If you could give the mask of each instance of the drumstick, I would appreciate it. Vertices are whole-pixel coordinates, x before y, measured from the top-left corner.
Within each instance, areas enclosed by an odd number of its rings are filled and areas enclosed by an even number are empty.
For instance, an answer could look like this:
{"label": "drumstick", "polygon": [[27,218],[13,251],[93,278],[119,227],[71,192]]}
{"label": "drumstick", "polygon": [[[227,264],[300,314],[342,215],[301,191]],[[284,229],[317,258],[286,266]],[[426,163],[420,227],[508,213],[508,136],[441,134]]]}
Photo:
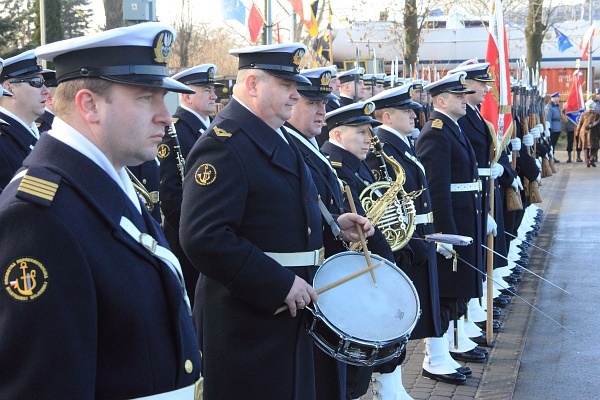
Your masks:
{"label": "drumstick", "polygon": [[[333,288],[338,286],[355,278],[367,272],[372,272],[376,268],[383,264],[380,262],[370,266],[358,271],[338,280],[333,282],[318,289],[316,291],[318,295]],[[289,308],[286,304],[277,309],[274,315],[276,315]]]}
{"label": "drumstick", "polygon": [[[365,256],[367,264],[370,267],[372,264],[369,251],[368,250],[364,233],[362,228],[357,222],[356,226],[360,239],[362,246],[363,252]],[[355,205],[353,201],[353,197],[350,189],[347,184],[344,187],[345,194],[346,193],[351,210],[355,214],[357,214]],[[375,287],[377,287],[376,277],[373,270],[369,270]]]}

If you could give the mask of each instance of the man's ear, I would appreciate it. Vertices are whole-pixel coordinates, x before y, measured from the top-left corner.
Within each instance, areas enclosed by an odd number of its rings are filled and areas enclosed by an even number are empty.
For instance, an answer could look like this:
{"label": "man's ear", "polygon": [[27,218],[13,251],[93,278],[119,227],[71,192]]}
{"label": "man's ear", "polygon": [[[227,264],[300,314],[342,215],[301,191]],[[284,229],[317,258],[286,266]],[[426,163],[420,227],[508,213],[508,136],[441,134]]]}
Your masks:
{"label": "man's ear", "polygon": [[249,95],[253,97],[256,97],[257,93],[257,83],[259,82],[259,78],[256,75],[252,74],[248,75],[245,81],[246,90]]}
{"label": "man's ear", "polygon": [[98,111],[98,101],[100,98],[98,95],[87,89],[82,89],[76,94],[75,99],[76,108],[83,118],[89,123],[97,123],[100,117]]}

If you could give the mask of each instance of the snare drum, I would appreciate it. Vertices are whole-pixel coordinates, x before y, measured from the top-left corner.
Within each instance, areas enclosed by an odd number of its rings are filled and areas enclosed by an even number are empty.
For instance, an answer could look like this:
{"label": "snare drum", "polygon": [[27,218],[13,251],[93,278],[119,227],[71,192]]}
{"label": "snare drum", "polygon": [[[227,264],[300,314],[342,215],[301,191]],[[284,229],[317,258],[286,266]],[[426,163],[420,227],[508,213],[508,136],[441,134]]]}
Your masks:
{"label": "snare drum", "polygon": [[[408,277],[394,264],[379,255],[371,254],[372,264],[383,263],[373,270],[377,283],[375,287],[370,273],[368,272],[319,294],[313,309],[309,308],[307,330],[320,349],[336,359],[348,364],[363,366],[379,365],[400,356],[420,315],[420,306],[417,291]],[[346,277],[367,267],[366,260],[363,253],[349,251],[334,255],[326,260],[316,273],[312,285],[316,290]]]}

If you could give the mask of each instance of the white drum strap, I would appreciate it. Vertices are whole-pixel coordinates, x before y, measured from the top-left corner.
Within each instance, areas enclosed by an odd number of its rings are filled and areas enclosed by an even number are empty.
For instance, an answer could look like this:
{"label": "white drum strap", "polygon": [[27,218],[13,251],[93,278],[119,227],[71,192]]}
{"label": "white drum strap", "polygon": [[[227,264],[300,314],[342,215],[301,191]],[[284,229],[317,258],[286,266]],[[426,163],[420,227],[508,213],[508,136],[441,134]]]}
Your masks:
{"label": "white drum strap", "polygon": [[159,245],[157,241],[150,235],[145,233],[140,232],[138,228],[126,217],[122,215],[120,222],[120,226],[136,241],[142,245],[144,249],[167,265],[177,278],[179,280],[185,302],[191,316],[191,308],[189,299],[185,287],[184,277],[178,260],[174,254],[168,249]]}
{"label": "white drum strap", "polygon": [[159,394],[147,396],[138,398],[132,400],[196,400],[196,383],[183,388]]}

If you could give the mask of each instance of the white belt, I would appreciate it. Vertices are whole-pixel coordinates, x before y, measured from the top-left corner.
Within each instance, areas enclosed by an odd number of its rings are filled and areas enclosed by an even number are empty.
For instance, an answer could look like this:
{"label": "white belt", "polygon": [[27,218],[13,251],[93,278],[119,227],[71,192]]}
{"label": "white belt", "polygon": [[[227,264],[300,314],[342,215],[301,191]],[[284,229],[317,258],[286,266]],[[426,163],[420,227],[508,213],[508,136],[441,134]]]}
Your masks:
{"label": "white belt", "polygon": [[196,400],[196,382],[186,387],[172,391],[167,392],[159,394],[142,397],[134,399],[133,400],[188,400]]}
{"label": "white belt", "polygon": [[284,267],[305,266],[318,266],[322,265],[324,258],[324,248],[319,248],[321,249],[306,252],[284,253],[265,252],[265,254],[279,263]]}
{"label": "white belt", "polygon": [[419,214],[415,216],[415,222],[416,224],[420,224],[433,223],[433,214],[434,213],[430,212],[426,214]]}
{"label": "white belt", "polygon": [[491,168],[478,168],[478,172],[479,176],[484,176],[488,177],[491,176]]}
{"label": "white belt", "polygon": [[455,183],[451,184],[451,192],[455,192],[476,191],[481,191],[481,182],[479,179],[477,182],[461,183]]}

